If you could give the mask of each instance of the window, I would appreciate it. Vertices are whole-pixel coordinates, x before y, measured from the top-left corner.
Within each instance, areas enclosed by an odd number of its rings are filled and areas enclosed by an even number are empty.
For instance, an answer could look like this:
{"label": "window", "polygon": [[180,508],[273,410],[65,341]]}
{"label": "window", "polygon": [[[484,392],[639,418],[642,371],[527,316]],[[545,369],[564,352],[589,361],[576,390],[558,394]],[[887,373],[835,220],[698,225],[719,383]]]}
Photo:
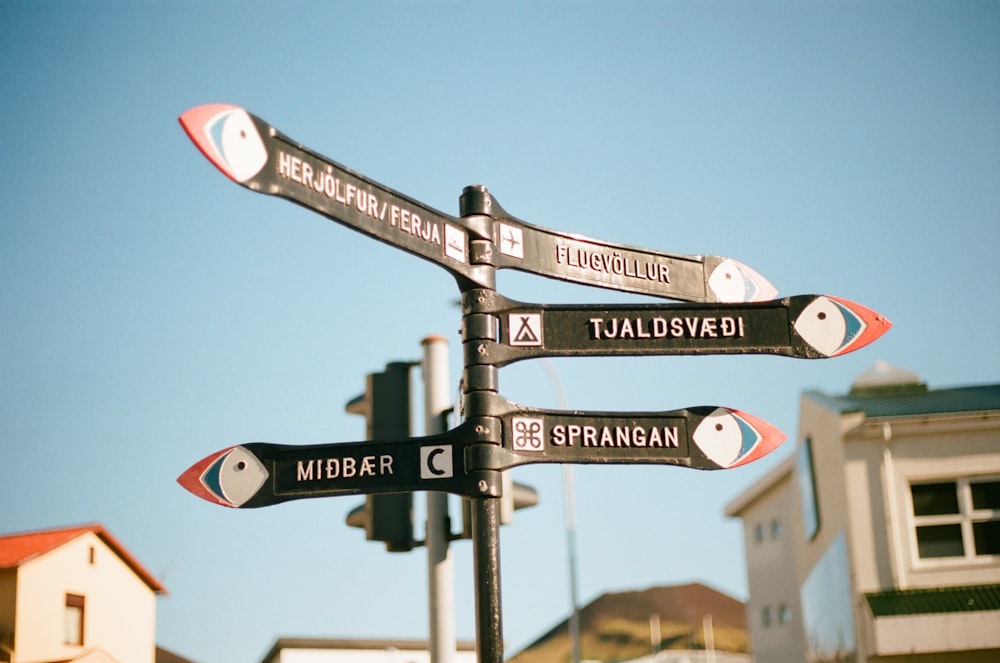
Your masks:
{"label": "window", "polygon": [[791,620],[791,609],[787,605],[782,603],[778,609],[778,620],[780,624],[788,624]]}
{"label": "window", "polygon": [[783,534],[783,527],[782,522],[776,519],[771,521],[770,529],[771,531],[771,537],[774,539],[778,539],[782,538]]}
{"label": "window", "polygon": [[964,478],[955,480],[910,484],[912,503],[917,554],[920,559],[955,558],[970,560],[980,556],[1000,555],[1000,479],[977,479]]}
{"label": "window", "polygon": [[765,606],[761,611],[761,620],[762,626],[766,627],[770,627],[772,623],[772,615],[770,606]]}
{"label": "window", "polygon": [[796,475],[798,480],[804,527],[806,538],[811,541],[817,535],[820,525],[820,515],[815,480],[814,464],[811,438],[807,437],[798,450],[796,456]]}
{"label": "window", "polygon": [[70,645],[83,645],[85,604],[85,599],[82,595],[66,594],[65,602],[63,643]]}
{"label": "window", "polygon": [[754,543],[761,543],[764,539],[764,526],[760,523],[756,523],[753,530],[754,534]]}

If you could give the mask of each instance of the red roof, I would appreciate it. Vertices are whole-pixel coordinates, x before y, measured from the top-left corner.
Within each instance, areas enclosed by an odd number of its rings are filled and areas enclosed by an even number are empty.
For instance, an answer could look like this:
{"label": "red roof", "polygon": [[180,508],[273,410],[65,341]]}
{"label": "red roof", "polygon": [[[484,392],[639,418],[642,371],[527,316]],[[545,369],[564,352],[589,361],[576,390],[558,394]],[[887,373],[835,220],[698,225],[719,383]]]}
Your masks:
{"label": "red roof", "polygon": [[110,548],[157,594],[167,594],[166,588],[127,551],[101,524],[95,524],[4,535],[0,535],[0,569],[15,568],[35,558],[46,554],[87,533],[94,533]]}

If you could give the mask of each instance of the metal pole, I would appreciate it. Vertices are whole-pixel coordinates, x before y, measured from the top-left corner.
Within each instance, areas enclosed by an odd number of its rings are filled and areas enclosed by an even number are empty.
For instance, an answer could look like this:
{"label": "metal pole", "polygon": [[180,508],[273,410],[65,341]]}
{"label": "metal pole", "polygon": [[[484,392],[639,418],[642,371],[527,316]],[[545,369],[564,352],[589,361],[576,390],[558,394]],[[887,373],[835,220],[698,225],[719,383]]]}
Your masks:
{"label": "metal pole", "polygon": [[[429,650],[431,663],[452,663],[456,649],[454,589],[454,566],[449,547],[450,531],[447,493],[428,491],[427,498],[426,543],[428,558],[429,613]],[[446,428],[442,414],[450,408],[450,397],[448,355],[448,341],[441,336],[429,336],[422,341],[425,415],[425,430],[428,435],[443,432]]]}
{"label": "metal pole", "polygon": [[[465,188],[460,199],[460,215],[468,220],[474,261],[488,268],[484,276],[488,282],[487,288],[460,282],[463,298],[463,335],[464,349],[463,394],[467,398],[478,392],[497,392],[498,368],[492,365],[472,366],[467,353],[474,350],[477,340],[494,338],[496,331],[492,317],[479,308],[495,293],[495,270],[490,261],[494,247],[492,214],[499,210],[485,186],[475,185]],[[499,545],[500,501],[498,497],[483,496],[471,498],[472,533],[476,608],[477,658],[479,663],[503,663]],[[491,424],[485,423],[492,415],[482,410],[473,398],[466,408],[467,418],[484,419],[483,430],[490,432],[499,444],[498,429],[491,430]],[[489,479],[481,479],[484,491],[488,487]],[[500,426],[497,419],[492,425]]]}
{"label": "metal pole", "polygon": [[581,663],[581,650],[579,620],[579,604],[577,590],[576,530],[575,525],[575,516],[573,474],[569,464],[563,466],[563,473],[566,527],[570,587],[571,613],[569,626],[572,648],[572,663]]}
{"label": "metal pole", "polygon": [[503,659],[503,649],[499,554],[500,498],[472,498],[472,512],[474,571],[476,583],[477,656],[479,663],[501,663]]}

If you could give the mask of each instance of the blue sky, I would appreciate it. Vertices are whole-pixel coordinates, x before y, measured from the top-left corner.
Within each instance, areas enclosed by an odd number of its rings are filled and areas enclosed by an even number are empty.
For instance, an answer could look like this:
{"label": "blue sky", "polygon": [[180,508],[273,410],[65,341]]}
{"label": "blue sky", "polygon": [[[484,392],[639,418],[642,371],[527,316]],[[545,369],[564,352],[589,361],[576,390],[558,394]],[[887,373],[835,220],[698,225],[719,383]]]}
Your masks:
{"label": "blue sky", "polygon": [[[787,432],[791,442],[757,464],[718,473],[638,466],[575,467],[580,598],[585,603],[606,592],[700,580],[741,599],[747,594],[739,524],[722,516],[725,504],[792,451],[802,390],[846,393],[854,377],[880,359],[917,372],[933,387],[993,382],[1000,378],[1000,270],[1000,4],[993,2],[672,2],[430,3],[96,2],[8,2],[0,28],[0,201],[0,441],[10,469],[0,487],[0,532],[101,521],[171,590],[158,606],[159,643],[200,663],[258,662],[277,637],[427,637],[426,552],[390,555],[342,522],[361,497],[301,501],[253,511],[224,510],[188,495],[173,480],[195,460],[240,442],[310,443],[361,440],[364,422],[342,408],[387,361],[418,359],[423,336],[448,337],[454,385],[461,370],[457,287],[443,270],[281,200],[253,194],[224,178],[197,152],[176,121],[183,110],[213,101],[241,105],[316,151],[452,215],[463,186],[484,183],[509,212],[535,225],[668,252],[732,256],[760,271],[785,295],[819,293],[843,296],[876,309],[895,323],[888,335],[857,353],[821,362],[765,357],[681,357],[554,360],[571,408],[594,410],[663,410],[720,404],[756,414]],[[560,467],[517,468],[514,478],[537,488],[542,502],[502,531],[503,623],[508,653],[513,653],[566,617],[569,605]],[[538,303],[649,301],[613,292],[502,272],[497,290],[508,297]],[[554,392],[539,362],[522,362],[500,370],[500,394],[525,406],[556,407]],[[474,637],[471,545],[454,543],[458,636]]]}

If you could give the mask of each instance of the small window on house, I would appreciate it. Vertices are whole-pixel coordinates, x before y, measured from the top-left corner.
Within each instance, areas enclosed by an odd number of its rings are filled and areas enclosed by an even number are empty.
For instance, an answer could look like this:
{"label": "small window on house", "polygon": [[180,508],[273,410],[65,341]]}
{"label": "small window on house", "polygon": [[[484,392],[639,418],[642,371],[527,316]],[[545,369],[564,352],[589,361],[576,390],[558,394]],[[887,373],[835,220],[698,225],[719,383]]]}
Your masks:
{"label": "small window on house", "polygon": [[83,596],[74,594],[66,594],[65,602],[63,643],[69,645],[83,645],[85,606],[85,599]]}
{"label": "small window on house", "polygon": [[765,606],[761,611],[761,622],[764,627],[770,627],[772,622],[772,615],[770,606]]}
{"label": "small window on house", "polygon": [[756,523],[754,527],[753,534],[755,544],[756,543],[761,543],[764,539],[764,528],[762,523]]}
{"label": "small window on house", "polygon": [[771,528],[771,537],[774,539],[778,539],[782,538],[783,534],[783,527],[782,522],[776,519],[771,522],[770,530]]}
{"label": "small window on house", "polygon": [[780,624],[788,624],[791,620],[791,609],[785,604],[781,604],[778,609],[778,620]]}
{"label": "small window on house", "polygon": [[92,567],[95,563],[96,553],[94,546],[89,546],[88,559],[89,563]]}

